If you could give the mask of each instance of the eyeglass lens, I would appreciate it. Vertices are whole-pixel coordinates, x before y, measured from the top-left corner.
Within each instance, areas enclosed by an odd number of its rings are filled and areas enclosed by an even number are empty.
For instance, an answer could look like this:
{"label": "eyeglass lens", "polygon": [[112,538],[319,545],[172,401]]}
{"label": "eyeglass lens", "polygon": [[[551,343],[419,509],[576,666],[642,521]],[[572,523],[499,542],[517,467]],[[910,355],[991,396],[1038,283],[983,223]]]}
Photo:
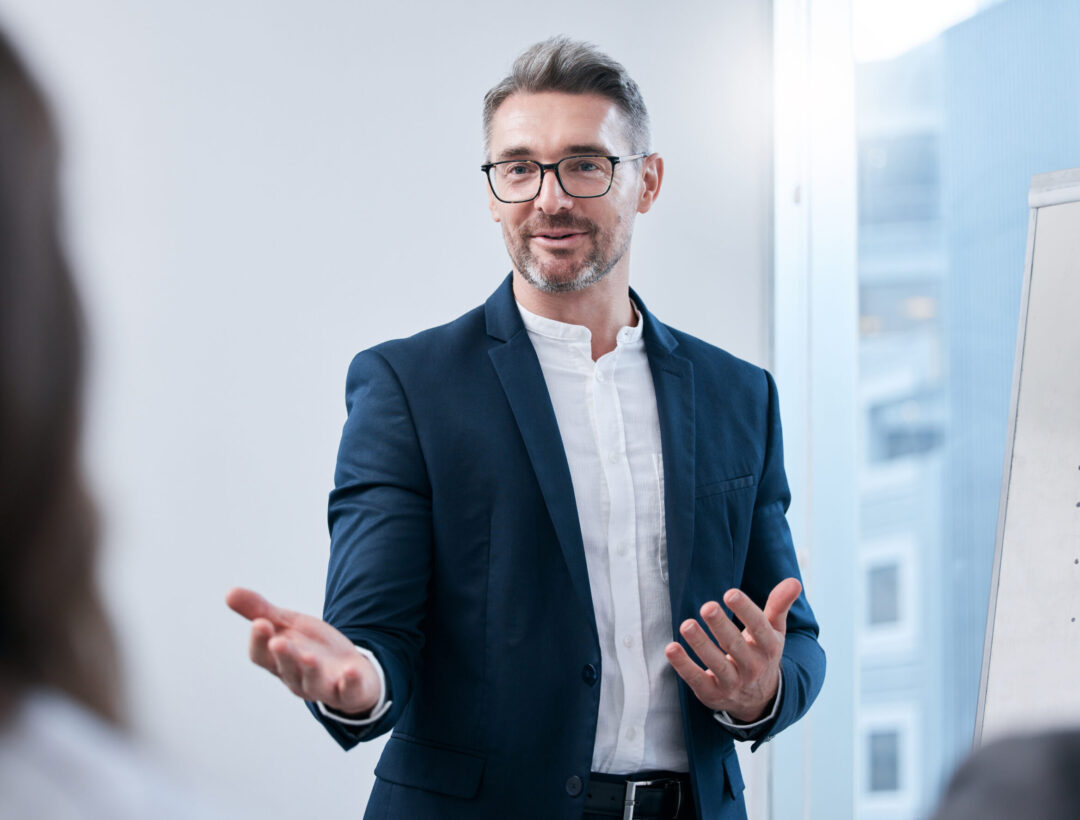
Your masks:
{"label": "eyeglass lens", "polygon": [[[580,156],[565,158],[558,163],[558,176],[566,193],[571,196],[580,197],[602,196],[609,189],[613,175],[613,165],[608,158],[600,156]],[[493,164],[489,174],[495,193],[499,198],[509,201],[526,201],[535,198],[540,190],[542,174],[537,162],[527,160]]]}

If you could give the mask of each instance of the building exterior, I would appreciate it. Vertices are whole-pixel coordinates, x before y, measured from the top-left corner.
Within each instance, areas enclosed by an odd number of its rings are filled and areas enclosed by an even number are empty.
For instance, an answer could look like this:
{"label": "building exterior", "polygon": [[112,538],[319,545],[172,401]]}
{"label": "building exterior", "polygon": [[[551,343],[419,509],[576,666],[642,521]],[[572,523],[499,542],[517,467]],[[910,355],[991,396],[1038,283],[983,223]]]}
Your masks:
{"label": "building exterior", "polygon": [[955,762],[970,748],[979,683],[1009,405],[1028,220],[1027,191],[1032,174],[1080,165],[1080,48],[1080,5],[1071,0],[1011,0],[993,5],[897,59],[856,66],[859,207],[860,407],[859,539],[861,594],[856,633],[859,677],[856,740],[856,816],[863,818],[915,818],[932,805]]}

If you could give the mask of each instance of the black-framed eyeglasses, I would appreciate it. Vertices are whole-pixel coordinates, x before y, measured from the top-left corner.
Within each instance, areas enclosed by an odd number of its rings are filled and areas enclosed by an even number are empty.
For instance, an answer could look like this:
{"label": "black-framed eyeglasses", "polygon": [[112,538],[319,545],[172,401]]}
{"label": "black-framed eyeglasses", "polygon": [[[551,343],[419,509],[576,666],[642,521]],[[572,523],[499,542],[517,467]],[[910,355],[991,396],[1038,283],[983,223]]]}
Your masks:
{"label": "black-framed eyeglasses", "polygon": [[553,170],[559,183],[566,195],[577,198],[594,198],[604,196],[611,189],[616,165],[646,157],[646,152],[627,156],[576,155],[565,157],[554,163],[541,163],[531,160],[506,160],[482,165],[481,169],[486,175],[493,194],[500,201],[506,203],[523,203],[535,199],[541,191],[544,173]]}

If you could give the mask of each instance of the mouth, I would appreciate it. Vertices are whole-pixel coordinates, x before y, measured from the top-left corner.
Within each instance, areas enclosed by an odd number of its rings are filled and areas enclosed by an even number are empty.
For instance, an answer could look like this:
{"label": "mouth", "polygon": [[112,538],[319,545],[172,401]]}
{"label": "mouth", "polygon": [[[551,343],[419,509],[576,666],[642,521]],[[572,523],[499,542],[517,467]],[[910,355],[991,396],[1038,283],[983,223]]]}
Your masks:
{"label": "mouth", "polygon": [[588,234],[584,231],[568,231],[564,230],[553,230],[541,233],[535,233],[530,236],[531,240],[540,246],[551,250],[572,248],[581,243]]}

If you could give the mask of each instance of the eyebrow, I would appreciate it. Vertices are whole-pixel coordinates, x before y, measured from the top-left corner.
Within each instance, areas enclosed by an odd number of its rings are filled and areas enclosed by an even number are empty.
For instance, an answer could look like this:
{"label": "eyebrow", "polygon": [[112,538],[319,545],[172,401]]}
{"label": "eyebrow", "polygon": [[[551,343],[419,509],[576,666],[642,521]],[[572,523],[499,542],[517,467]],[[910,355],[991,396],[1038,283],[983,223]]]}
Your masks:
{"label": "eyebrow", "polygon": [[573,145],[566,147],[570,155],[581,154],[589,155],[608,156],[613,154],[608,148],[593,144],[586,145]]}
{"label": "eyebrow", "polygon": [[[564,147],[565,153],[561,156],[584,155],[610,156],[609,149],[595,144],[575,144]],[[535,152],[527,146],[520,145],[508,147],[500,152],[495,160],[501,160],[521,158],[531,158]]]}

